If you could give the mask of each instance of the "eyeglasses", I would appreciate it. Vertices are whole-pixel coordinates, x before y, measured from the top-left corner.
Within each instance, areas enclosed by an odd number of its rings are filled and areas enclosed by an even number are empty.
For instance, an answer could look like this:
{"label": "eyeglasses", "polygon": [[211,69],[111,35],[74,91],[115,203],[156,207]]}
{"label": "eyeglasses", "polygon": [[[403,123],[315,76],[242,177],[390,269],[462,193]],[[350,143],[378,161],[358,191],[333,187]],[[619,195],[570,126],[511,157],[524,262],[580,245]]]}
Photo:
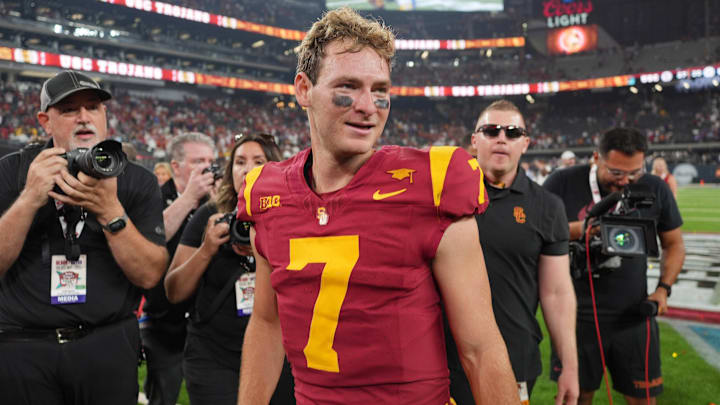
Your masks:
{"label": "eyeglasses", "polygon": [[499,136],[501,130],[504,130],[506,138],[511,139],[516,139],[527,135],[527,130],[524,128],[512,125],[505,126],[494,124],[486,124],[479,127],[476,131],[476,133],[481,133],[485,136],[489,138],[495,138]]}
{"label": "eyeglasses", "polygon": [[244,139],[254,140],[258,138],[262,139],[264,141],[271,143],[276,144],[275,137],[272,135],[264,133],[248,134],[248,135],[240,133],[235,135],[234,138],[235,143],[236,143]]}
{"label": "eyeglasses", "polygon": [[616,169],[612,169],[606,166],[605,167],[609,175],[616,179],[620,179],[627,176],[628,180],[633,181],[639,178],[645,174],[645,168],[643,167],[639,169],[633,171],[627,172],[622,170]]}

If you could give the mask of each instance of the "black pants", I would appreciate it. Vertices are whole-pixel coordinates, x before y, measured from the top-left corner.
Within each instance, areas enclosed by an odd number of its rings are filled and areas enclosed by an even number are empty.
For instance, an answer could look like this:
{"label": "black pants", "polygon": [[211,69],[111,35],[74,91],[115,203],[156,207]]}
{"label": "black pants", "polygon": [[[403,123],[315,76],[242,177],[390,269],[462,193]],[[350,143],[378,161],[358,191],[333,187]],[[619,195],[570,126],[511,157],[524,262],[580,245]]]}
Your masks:
{"label": "black pants", "polygon": [[[239,352],[227,350],[209,339],[189,334],[186,345],[183,364],[188,394],[192,405],[236,405],[239,381],[239,372],[241,361],[241,356]],[[289,364],[286,359],[275,391],[269,405],[295,405],[294,382]]]}
{"label": "black pants", "polygon": [[184,330],[179,334],[166,332],[159,328],[145,328],[141,329],[142,342],[146,360],[147,373],[143,388],[150,405],[175,405],[181,388],[183,377],[182,363],[185,334]]}
{"label": "black pants", "polygon": [[139,335],[137,319],[131,318],[117,323],[98,328],[80,339],[61,344],[51,339],[42,339],[26,341],[0,341],[0,396],[2,404],[25,405],[88,405],[97,404],[120,405],[137,405],[138,388],[137,381],[137,362],[139,351]]}

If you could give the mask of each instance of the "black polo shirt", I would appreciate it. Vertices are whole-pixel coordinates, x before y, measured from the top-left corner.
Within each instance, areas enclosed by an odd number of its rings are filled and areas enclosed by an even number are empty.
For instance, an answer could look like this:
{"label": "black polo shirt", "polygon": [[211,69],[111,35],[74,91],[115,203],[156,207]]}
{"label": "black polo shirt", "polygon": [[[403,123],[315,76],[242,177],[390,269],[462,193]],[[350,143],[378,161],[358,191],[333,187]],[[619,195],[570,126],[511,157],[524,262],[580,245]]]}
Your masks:
{"label": "black polo shirt", "polygon": [[[647,297],[647,257],[635,257],[633,258],[623,258],[620,269],[605,273],[593,281],[597,304],[599,322],[636,322],[643,318],[635,312],[637,305]],[[546,181],[542,187],[559,196],[564,202],[567,216],[570,221],[584,220],[588,210],[594,205],[589,181],[590,165],[579,165],[554,172]],[[656,198],[652,207],[635,211],[628,216],[655,219],[658,233],[679,228],[683,223],[675,200],[667,184],[657,176],[646,174],[636,181],[648,186]],[[587,275],[577,280],[573,280],[578,302],[577,321],[582,322],[594,322],[591,295]],[[601,188],[601,196],[605,197],[609,193]]]}
{"label": "black polo shirt", "polygon": [[[164,276],[163,279],[153,288],[145,292],[146,300],[143,309],[148,318],[148,322],[144,325],[144,329],[159,329],[178,336],[178,341],[184,340],[186,321],[186,314],[192,305],[192,299],[188,299],[183,302],[175,304],[171,304],[166,297],[166,292],[164,286]],[[167,247],[170,257],[170,263],[171,263],[184,230],[196,210],[192,210],[184,219],[181,225],[177,231],[167,242]],[[168,208],[180,195],[177,190],[173,179],[169,179],[161,188],[162,199],[163,203],[163,210]],[[207,201],[206,197],[199,203],[202,204]]]}
{"label": "black polo shirt", "polygon": [[[0,278],[0,327],[21,327],[33,329],[43,329],[63,327],[73,327],[79,324],[101,325],[110,323],[132,316],[140,301],[141,289],[131,283],[113,257],[104,232],[90,212],[78,240],[81,253],[87,255],[87,294],[85,304],[51,305],[50,293],[51,266],[48,255],[44,254],[44,244],[48,243],[49,255],[64,255],[64,236],[53,202],[50,198],[46,205],[39,210],[33,221],[20,254],[5,275]],[[155,176],[145,168],[129,162],[123,173],[117,177],[117,192],[118,198],[128,216],[143,237],[158,245],[164,246],[165,240],[160,193]],[[0,158],[0,213],[6,212],[20,194],[18,179],[20,156],[19,152]],[[12,232],[3,228],[2,232]],[[46,147],[53,146],[51,141]]]}
{"label": "black polo shirt", "polygon": [[[538,264],[540,255],[567,255],[569,233],[563,205],[559,198],[543,189],[539,185],[528,178],[520,167],[517,176],[509,188],[497,189],[485,181],[490,203],[487,210],[482,215],[476,215],[482,247],[491,289],[493,309],[497,324],[507,346],[512,367],[517,381],[526,381],[534,379],[541,374],[542,367],[538,345],[543,337],[535,316],[539,302],[538,285]],[[446,333],[449,367],[455,375],[463,371],[457,355],[457,350],[446,323]],[[569,269],[557,269],[557,271],[569,271]]]}
{"label": "black polo shirt", "polygon": [[[499,189],[485,182],[490,200],[489,206],[485,213],[476,217],[491,288],[494,314],[501,333],[507,345],[511,362],[517,381],[526,381],[537,377],[541,372],[541,363],[538,345],[543,337],[535,316],[539,302],[538,281],[538,266],[540,255],[563,255],[568,253],[569,232],[563,204],[558,197],[545,190],[527,177],[523,169],[519,167],[517,176],[509,188]],[[569,271],[569,269],[558,269],[555,271]]]}

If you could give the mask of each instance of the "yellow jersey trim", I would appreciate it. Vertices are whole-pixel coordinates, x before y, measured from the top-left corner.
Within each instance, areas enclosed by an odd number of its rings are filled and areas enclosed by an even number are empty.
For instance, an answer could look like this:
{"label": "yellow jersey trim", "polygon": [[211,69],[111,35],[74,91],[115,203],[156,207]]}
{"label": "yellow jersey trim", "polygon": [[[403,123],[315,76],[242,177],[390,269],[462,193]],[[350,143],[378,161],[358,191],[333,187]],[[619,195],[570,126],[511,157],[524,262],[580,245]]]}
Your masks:
{"label": "yellow jersey trim", "polygon": [[478,161],[474,158],[467,161],[473,170],[479,170],[480,172],[478,201],[479,205],[483,205],[485,202],[485,196],[484,177],[484,173],[481,168]]}
{"label": "yellow jersey trim", "polygon": [[434,204],[437,208],[440,205],[444,183],[451,158],[457,147],[447,146],[432,146],[429,151],[430,165]]}
{"label": "yellow jersey trim", "polygon": [[247,173],[245,180],[245,186],[243,194],[245,199],[246,211],[248,216],[252,216],[251,205],[251,195],[252,189],[255,183],[259,177],[264,165],[253,168],[250,172]]}

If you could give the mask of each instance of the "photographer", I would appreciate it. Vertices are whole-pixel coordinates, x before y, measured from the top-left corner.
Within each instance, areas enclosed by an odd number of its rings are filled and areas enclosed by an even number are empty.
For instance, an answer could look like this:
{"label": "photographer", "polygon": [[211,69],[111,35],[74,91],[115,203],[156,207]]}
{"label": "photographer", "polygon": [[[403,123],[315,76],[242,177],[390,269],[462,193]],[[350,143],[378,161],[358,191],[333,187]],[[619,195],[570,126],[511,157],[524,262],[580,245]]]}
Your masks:
{"label": "photographer", "polygon": [[[629,404],[646,404],[646,387],[654,405],[656,396],[662,392],[658,329],[654,318],[648,321],[636,309],[647,299],[658,303],[658,315],[667,311],[667,298],[681,269],[685,254],[681,231],[682,220],[674,199],[667,185],[658,177],[645,175],[644,160],[648,147],[646,137],[635,129],[613,128],[601,136],[598,149],[593,156],[593,164],[576,166],[552,173],[543,186],[559,196],[564,202],[569,223],[570,239],[575,240],[583,236],[583,222],[591,208],[609,194],[621,191],[631,183],[647,187],[656,200],[650,208],[641,208],[628,214],[628,216],[655,219],[662,247],[662,267],[660,281],[652,295],[647,296],[647,257],[623,257],[619,268],[595,273],[593,280],[600,331],[606,363],[612,376],[614,389],[623,394]],[[574,281],[578,303],[577,336],[580,385],[581,391],[579,404],[590,404],[595,390],[599,388],[603,370],[595,327],[589,279],[587,273]],[[645,378],[646,337],[649,333],[651,339],[648,361],[648,383]],[[558,359],[553,357],[552,377],[556,378],[557,371],[562,369]],[[599,232],[592,229],[591,234]]]}
{"label": "photographer", "polygon": [[[186,332],[186,314],[192,301],[182,302],[172,305],[168,301],[161,281],[156,287],[145,293],[146,299],[143,309],[145,317],[141,325],[141,333],[145,357],[147,362],[147,374],[144,384],[144,391],[148,397],[149,405],[175,405],[182,384],[182,356]],[[215,144],[210,137],[201,133],[191,132],[174,137],[168,146],[168,151],[174,176],[161,186],[164,224],[166,233],[167,247],[170,257],[174,255],[184,228],[197,208],[207,201],[212,193],[216,175],[210,168],[215,158]]]}
{"label": "photographer", "polygon": [[[164,246],[160,193],[154,175],[132,162],[116,177],[108,177],[87,169],[87,163],[77,165],[76,156],[89,156],[76,148],[92,148],[107,137],[106,101],[112,96],[84,73],[64,71],[45,81],[40,95],[41,109],[36,118],[51,139],[45,147],[25,149],[0,159],[0,282],[0,389],[3,404],[134,404],[137,400],[137,362],[140,346],[138,324],[133,312],[139,304],[142,288],[150,288],[159,281],[167,265],[168,254]],[[100,152],[90,160],[105,168],[120,167],[125,155]]]}
{"label": "photographer", "polygon": [[[232,244],[228,222],[235,223],[232,212],[237,204],[237,194],[248,171],[267,162],[280,160],[280,150],[270,135],[261,134],[237,137],[237,141],[231,152],[232,159],[226,166],[217,198],[200,207],[185,228],[165,281],[168,300],[174,303],[180,302],[195,294],[195,309],[191,313],[184,356],[184,371],[189,395],[193,405],[204,404],[236,404],[243,337],[252,308],[254,291],[254,261],[248,239],[245,244]],[[272,404],[294,404],[294,399],[291,378],[287,362],[284,373],[277,387]]]}

